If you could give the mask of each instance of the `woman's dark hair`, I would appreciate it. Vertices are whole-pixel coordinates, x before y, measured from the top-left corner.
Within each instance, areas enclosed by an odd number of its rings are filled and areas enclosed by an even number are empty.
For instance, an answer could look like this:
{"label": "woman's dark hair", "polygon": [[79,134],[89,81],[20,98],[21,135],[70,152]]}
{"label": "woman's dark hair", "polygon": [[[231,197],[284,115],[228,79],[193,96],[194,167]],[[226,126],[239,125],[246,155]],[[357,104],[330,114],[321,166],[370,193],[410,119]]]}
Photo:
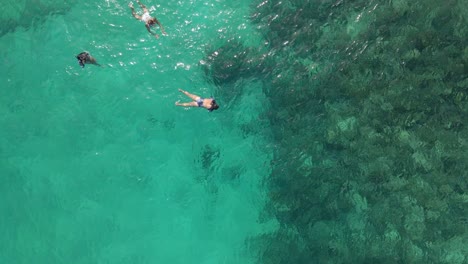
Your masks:
{"label": "woman's dark hair", "polygon": [[219,108],[219,104],[218,106],[215,100],[212,100],[210,109],[208,109],[210,112],[214,110],[217,110]]}

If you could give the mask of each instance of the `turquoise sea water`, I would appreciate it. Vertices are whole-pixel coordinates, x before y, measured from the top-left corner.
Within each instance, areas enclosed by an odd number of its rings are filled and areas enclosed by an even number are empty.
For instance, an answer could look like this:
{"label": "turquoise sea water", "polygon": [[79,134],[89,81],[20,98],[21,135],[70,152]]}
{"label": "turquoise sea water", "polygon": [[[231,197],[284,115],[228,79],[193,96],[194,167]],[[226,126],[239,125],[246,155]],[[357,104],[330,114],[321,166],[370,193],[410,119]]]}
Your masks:
{"label": "turquoise sea water", "polygon": [[[245,240],[265,230],[257,220],[265,198],[260,186],[263,178],[269,174],[268,139],[260,134],[245,135],[239,125],[256,121],[258,115],[268,107],[256,83],[244,84],[245,92],[233,104],[231,98],[217,97],[218,93],[214,85],[206,79],[199,63],[206,47],[233,35],[255,43],[259,37],[248,25],[248,4],[242,1],[149,2],[145,3],[164,25],[168,35],[156,40],[148,34],[142,22],[133,19],[125,1],[76,1],[70,4],[48,2],[43,4],[43,10],[26,25],[16,25],[0,37],[1,79],[0,103],[1,210],[1,263],[250,263],[252,258]],[[212,113],[199,109],[186,109],[173,106],[176,100],[188,101],[177,89],[179,88],[207,97],[214,94],[222,108]],[[88,65],[82,70],[74,57],[83,50],[89,51],[104,67]],[[40,9],[31,1],[12,3],[5,16],[20,14],[31,8]]]}
{"label": "turquoise sea water", "polygon": [[[168,34],[155,40],[131,14],[127,1],[91,1],[21,0],[4,3],[0,19],[0,263],[263,263],[267,264],[302,263],[468,263],[468,41],[467,0],[384,1],[274,0],[144,2],[164,26]],[[176,107],[174,102],[188,100],[176,89],[181,88],[204,97],[215,96],[221,108],[209,114],[205,109]],[[81,69],[74,56],[88,50],[104,67],[89,65]]]}

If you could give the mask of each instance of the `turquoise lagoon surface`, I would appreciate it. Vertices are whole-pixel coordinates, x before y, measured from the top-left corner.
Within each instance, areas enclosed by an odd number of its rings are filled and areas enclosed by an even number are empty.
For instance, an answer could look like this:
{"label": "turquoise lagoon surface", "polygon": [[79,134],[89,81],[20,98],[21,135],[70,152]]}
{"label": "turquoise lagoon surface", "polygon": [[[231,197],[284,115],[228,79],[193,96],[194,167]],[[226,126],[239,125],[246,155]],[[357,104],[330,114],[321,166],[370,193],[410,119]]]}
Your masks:
{"label": "turquoise lagoon surface", "polygon": [[[2,210],[0,263],[251,263],[252,259],[246,239],[265,231],[257,219],[266,199],[260,183],[270,173],[269,164],[272,154],[268,149],[269,141],[262,133],[247,135],[241,129],[243,124],[254,122],[259,130],[266,129],[257,121],[260,113],[269,107],[256,80],[243,85],[245,90],[236,100],[219,95],[219,88],[207,79],[201,65],[205,50],[232,36],[256,45],[261,38],[249,25],[247,2],[198,2],[146,3],[163,25],[168,35],[157,39],[148,34],[143,23],[134,19],[125,1],[45,2],[40,8],[35,1],[13,2],[4,16],[33,20],[12,22],[0,38],[1,77],[0,136]],[[174,106],[175,101],[188,99],[178,92],[178,87],[203,96],[215,96],[221,108],[213,113],[200,109],[186,109]],[[84,50],[89,51],[103,67],[90,65],[80,69],[75,56]]]}
{"label": "turquoise lagoon surface", "polygon": [[[330,263],[468,263],[468,92],[467,1],[301,1],[297,0],[279,1],[244,0],[144,2],[163,25],[168,35],[156,39],[147,32],[142,22],[134,19],[126,1],[57,1],[7,0],[0,14],[0,235],[0,263]],[[175,101],[188,101],[178,88],[206,97],[214,96],[221,108],[215,111],[174,106]],[[86,50],[102,65],[81,68],[74,56]]]}

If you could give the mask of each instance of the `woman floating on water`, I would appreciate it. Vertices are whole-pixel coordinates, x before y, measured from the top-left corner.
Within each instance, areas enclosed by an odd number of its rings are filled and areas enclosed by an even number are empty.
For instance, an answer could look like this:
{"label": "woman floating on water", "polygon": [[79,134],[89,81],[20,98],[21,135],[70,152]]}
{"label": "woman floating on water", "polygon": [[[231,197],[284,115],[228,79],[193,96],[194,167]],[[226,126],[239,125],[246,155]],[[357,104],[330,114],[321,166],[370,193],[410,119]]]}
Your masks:
{"label": "woman floating on water", "polygon": [[178,90],[183,93],[194,101],[186,103],[179,103],[179,101],[178,101],[174,104],[178,106],[191,107],[201,107],[205,108],[210,111],[217,110],[219,107],[213,97],[206,99],[196,95],[188,93],[188,92],[181,89]]}
{"label": "woman floating on water", "polygon": [[165,32],[163,27],[160,22],[155,18],[157,17],[151,17],[151,16],[148,9],[139,0],[135,0],[140,6],[143,11],[143,15],[141,16],[136,13],[133,7],[133,3],[131,2],[130,1],[129,6],[132,12],[132,15],[138,20],[140,20],[145,23],[146,29],[147,27],[148,32],[155,36],[156,38],[160,38],[158,34],[152,32],[151,29],[155,24],[159,25],[160,28],[163,35],[166,35],[166,32]]}

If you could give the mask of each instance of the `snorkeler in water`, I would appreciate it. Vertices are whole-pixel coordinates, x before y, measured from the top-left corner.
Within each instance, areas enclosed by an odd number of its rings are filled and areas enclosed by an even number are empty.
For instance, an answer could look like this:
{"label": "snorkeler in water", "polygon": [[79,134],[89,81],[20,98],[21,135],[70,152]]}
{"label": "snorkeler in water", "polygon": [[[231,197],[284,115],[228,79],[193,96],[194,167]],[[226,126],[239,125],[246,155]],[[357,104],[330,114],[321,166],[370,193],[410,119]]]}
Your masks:
{"label": "snorkeler in water", "polygon": [[179,101],[178,100],[175,104],[176,106],[193,107],[202,107],[206,109],[211,112],[211,111],[216,110],[219,108],[214,98],[202,98],[199,96],[190,93],[181,89],[178,90],[193,100],[192,102],[183,103],[179,103]]}
{"label": "snorkeler in water", "polygon": [[152,27],[157,24],[160,28],[161,31],[163,35],[167,35],[167,34],[164,30],[163,26],[161,24],[156,18],[157,17],[151,17],[151,16],[148,9],[139,0],[135,0],[140,6],[143,11],[143,15],[141,16],[136,13],[133,7],[133,3],[131,1],[128,6],[129,6],[132,12],[132,15],[138,20],[140,20],[145,23],[145,27],[147,28],[148,32],[157,38],[159,38],[159,35],[151,31],[151,27]]}
{"label": "snorkeler in water", "polygon": [[81,52],[81,53],[76,56],[76,57],[78,61],[80,66],[83,68],[85,67],[85,64],[93,64],[98,66],[102,66],[101,65],[97,63],[96,59],[93,57],[87,52]]}

